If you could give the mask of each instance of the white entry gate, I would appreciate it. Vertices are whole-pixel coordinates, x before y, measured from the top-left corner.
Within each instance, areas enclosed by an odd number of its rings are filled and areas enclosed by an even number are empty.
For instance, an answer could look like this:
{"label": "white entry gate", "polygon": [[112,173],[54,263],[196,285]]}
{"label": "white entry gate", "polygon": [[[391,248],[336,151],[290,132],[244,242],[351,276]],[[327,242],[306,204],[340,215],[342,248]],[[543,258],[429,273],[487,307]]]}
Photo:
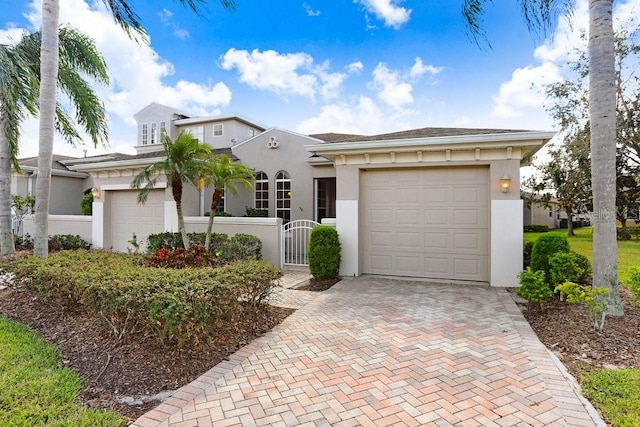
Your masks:
{"label": "white entry gate", "polygon": [[320,224],[317,222],[309,220],[296,220],[283,225],[283,232],[282,257],[284,265],[308,266],[308,256],[307,258],[309,238],[312,229]]}

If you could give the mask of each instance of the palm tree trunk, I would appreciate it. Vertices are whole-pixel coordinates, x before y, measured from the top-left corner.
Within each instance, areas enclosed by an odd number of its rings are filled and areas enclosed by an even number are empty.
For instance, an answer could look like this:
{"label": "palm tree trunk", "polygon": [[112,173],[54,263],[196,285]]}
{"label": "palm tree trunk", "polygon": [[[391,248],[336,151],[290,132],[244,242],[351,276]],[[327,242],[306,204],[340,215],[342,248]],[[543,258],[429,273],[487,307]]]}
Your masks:
{"label": "palm tree trunk", "polygon": [[222,196],[222,191],[216,188],[212,196],[212,200],[210,208],[210,213],[206,232],[205,243],[205,250],[210,251],[210,246],[212,235],[212,229],[215,216],[218,207]]}
{"label": "palm tree trunk", "polygon": [[616,187],[616,93],[614,49],[614,35],[612,21],[612,0],[589,0],[589,103],[591,142],[591,162],[594,217],[593,248],[593,286],[609,289],[610,294],[605,300],[607,315],[622,316],[624,313],[618,289],[617,251],[615,203]]}
{"label": "palm tree trunk", "polygon": [[189,239],[186,230],[183,213],[181,202],[176,203],[176,207],[178,219],[178,229],[183,241],[183,245],[185,249],[189,249],[190,245]]}
{"label": "palm tree trunk", "polygon": [[4,124],[5,119],[2,111],[0,111],[0,254],[10,254],[14,252],[14,245],[12,233],[11,198],[11,156],[9,142],[4,131]]}
{"label": "palm tree trunk", "polygon": [[40,108],[38,170],[36,185],[34,255],[43,258],[48,257],[48,218],[50,191],[52,159],[53,155],[54,127],[59,56],[58,44],[59,0],[42,0],[41,74],[40,89]]}

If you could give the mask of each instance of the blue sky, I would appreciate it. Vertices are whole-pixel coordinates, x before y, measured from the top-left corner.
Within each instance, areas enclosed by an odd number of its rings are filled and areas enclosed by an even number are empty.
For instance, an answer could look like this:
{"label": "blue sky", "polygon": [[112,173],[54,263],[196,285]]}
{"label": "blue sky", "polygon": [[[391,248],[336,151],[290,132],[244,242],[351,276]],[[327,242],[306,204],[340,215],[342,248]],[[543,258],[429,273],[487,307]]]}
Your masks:
{"label": "blue sky", "polygon": [[[98,88],[110,115],[110,148],[87,147],[89,155],[107,151],[132,152],[136,130],[132,115],[151,102],[160,102],[197,115],[239,113],[269,127],[275,126],[303,133],[329,132],[378,133],[430,126],[510,128],[540,130],[554,129],[554,124],[545,112],[540,86],[566,76],[572,49],[580,45],[579,32],[587,24],[586,0],[578,0],[571,27],[562,18],[547,39],[529,35],[515,0],[488,1],[483,23],[490,46],[478,47],[468,35],[460,11],[462,1],[442,0],[237,0],[237,11],[222,10],[217,0],[211,0],[199,17],[172,1],[132,1],[148,33],[150,44],[135,44],[117,27],[101,3],[82,0],[61,0],[61,23],[68,23],[94,38],[106,59],[112,79],[110,88]],[[40,28],[40,0],[26,1],[4,1],[0,24],[0,42],[7,43],[19,37],[21,31]],[[31,120],[24,125],[20,156],[37,154],[37,124]],[[624,21],[639,15],[640,0],[616,1],[616,14]],[[73,148],[58,140],[54,152],[82,156],[83,147]]]}

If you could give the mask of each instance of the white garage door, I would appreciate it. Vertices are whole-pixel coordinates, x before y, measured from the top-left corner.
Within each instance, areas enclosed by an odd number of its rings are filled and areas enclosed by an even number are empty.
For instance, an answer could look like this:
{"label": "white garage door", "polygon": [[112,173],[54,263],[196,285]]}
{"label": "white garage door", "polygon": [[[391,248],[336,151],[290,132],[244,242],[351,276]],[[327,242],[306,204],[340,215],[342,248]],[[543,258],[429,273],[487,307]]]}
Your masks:
{"label": "white garage door", "polygon": [[133,233],[135,233],[139,242],[146,243],[147,238],[150,234],[159,233],[164,230],[164,198],[165,190],[152,190],[144,206],[137,202],[138,191],[111,191],[111,208],[110,212],[111,224],[111,244],[112,250],[117,251],[126,252],[127,248],[134,249],[126,241],[132,239]]}
{"label": "white garage door", "polygon": [[361,182],[363,273],[454,280],[488,281],[489,244],[488,239],[488,168],[472,167],[454,168],[395,169],[363,172]]}

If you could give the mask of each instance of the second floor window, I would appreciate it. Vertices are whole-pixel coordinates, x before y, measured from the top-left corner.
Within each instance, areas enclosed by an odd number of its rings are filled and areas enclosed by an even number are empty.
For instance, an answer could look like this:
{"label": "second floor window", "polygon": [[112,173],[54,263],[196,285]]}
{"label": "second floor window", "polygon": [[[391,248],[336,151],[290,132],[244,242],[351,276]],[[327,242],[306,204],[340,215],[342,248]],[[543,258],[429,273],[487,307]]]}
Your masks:
{"label": "second floor window", "polygon": [[214,124],[213,127],[213,136],[223,136],[223,125],[221,124]]}
{"label": "second floor window", "polygon": [[189,127],[184,130],[185,132],[190,134],[201,142],[205,141],[204,140],[204,127],[202,126],[191,126],[193,127]]}
{"label": "second floor window", "polygon": [[147,145],[149,142],[148,128],[148,124],[144,123],[146,124],[142,124],[142,136],[141,134],[142,141],[142,145]]}
{"label": "second floor window", "polygon": [[151,144],[155,144],[157,141],[157,123],[151,123],[151,129],[150,142]]}

